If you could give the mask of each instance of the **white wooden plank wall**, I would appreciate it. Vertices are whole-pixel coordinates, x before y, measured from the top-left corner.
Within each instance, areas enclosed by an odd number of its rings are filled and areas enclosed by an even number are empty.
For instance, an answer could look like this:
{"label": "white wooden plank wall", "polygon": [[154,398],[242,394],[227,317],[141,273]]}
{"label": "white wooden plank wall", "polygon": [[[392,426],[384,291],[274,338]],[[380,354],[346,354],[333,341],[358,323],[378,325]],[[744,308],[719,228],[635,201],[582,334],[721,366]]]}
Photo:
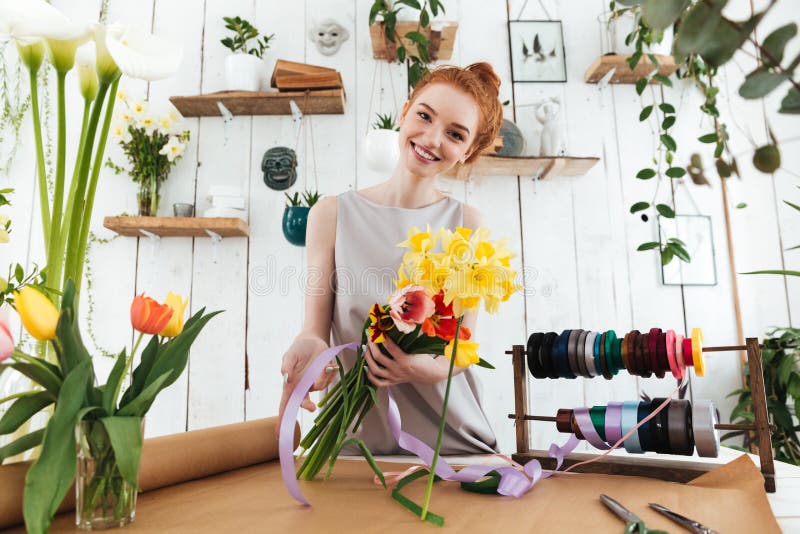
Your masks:
{"label": "white wooden plank wall", "polygon": [[[192,314],[201,307],[225,310],[197,340],[187,373],[157,401],[147,420],[147,435],[152,436],[274,415],[280,396],[280,359],[302,322],[306,266],[304,251],[285,242],[281,230],[284,196],[264,186],[260,164],[264,150],[277,145],[296,148],[299,158],[298,181],[292,191],[318,187],[327,196],[381,182],[384,177],[364,167],[362,139],[376,112],[399,112],[407,94],[404,68],[373,62],[367,24],[370,0],[307,0],[299,2],[236,0],[193,2],[154,0],[134,3],[110,0],[108,22],[125,21],[183,44],[185,58],[177,76],[150,84],[127,80],[121,86],[131,98],[145,97],[162,106],[170,95],[205,93],[224,89],[224,16],[240,15],[276,37],[266,55],[269,72],[276,57],[332,67],[341,72],[348,97],[345,115],[307,117],[300,135],[291,117],[237,117],[227,128],[219,118],[185,119],[192,141],[164,188],[159,214],[170,215],[173,202],[196,202],[198,215],[209,207],[208,187],[216,184],[239,185],[248,194],[251,237],[226,239],[216,246],[208,239],[170,238],[155,244],[146,239],[120,238],[94,246],[91,253],[94,349],[114,350],[131,341],[127,310],[133,294],[144,292],[161,300],[169,289],[190,297]],[[475,335],[497,371],[483,371],[485,407],[505,453],[515,448],[513,424],[505,416],[513,410],[512,366],[504,351],[533,332],[579,328],[623,332],[657,326],[683,332],[700,325],[708,345],[737,342],[720,187],[709,158],[705,159],[711,188],[676,180],[674,192],[663,183],[657,201],[674,205],[678,213],[700,213],[712,216],[718,285],[714,286],[662,286],[657,254],[634,251],[639,243],[657,238],[656,225],[627,212],[631,202],[653,198],[655,184],[633,178],[652,158],[654,124],[637,122],[641,106],[663,96],[681,111],[675,129],[681,164],[696,150],[709,151],[695,140],[711,126],[698,110],[700,95],[678,83],[674,89],[651,87],[639,99],[632,86],[616,85],[603,89],[582,83],[585,67],[600,53],[601,27],[596,18],[607,7],[604,0],[556,2],[449,0],[444,20],[459,20],[459,30],[452,62],[463,65],[482,60],[491,62],[502,80],[501,100],[511,100],[505,116],[516,121],[528,140],[528,150],[537,149],[539,127],[530,104],[557,95],[565,105],[562,117],[569,154],[603,158],[586,176],[535,181],[528,177],[492,177],[463,182],[440,179],[440,189],[480,208],[496,237],[510,237],[525,286],[495,317],[482,312]],[[800,216],[781,200],[795,201],[800,157],[788,142],[796,127],[795,119],[775,113],[783,91],[762,102],[745,102],[735,93],[744,75],[752,69],[752,59],[741,53],[721,74],[721,113],[737,112],[729,124],[743,179],[729,181],[730,203],[747,202],[747,209],[731,211],[737,272],[765,268],[800,268],[800,254],[782,250],[799,243]],[[507,27],[510,18],[563,20],[567,63],[567,83],[511,83]],[[553,415],[558,408],[667,394],[675,386],[672,380],[640,379],[620,374],[613,380],[529,381],[531,413]],[[745,336],[762,336],[768,326],[796,324],[800,311],[800,282],[781,278],[738,275]],[[22,144],[11,174],[0,185],[17,188],[11,214],[15,231],[11,245],[3,248],[3,261],[42,262],[41,227],[32,207],[36,201],[33,143]],[[737,354],[708,356],[709,378],[692,380],[692,396],[715,399],[726,418],[733,404],[725,395],[741,384]],[[135,185],[103,168],[92,229],[102,239],[113,235],[102,227],[102,216],[136,211]],[[768,124],[784,140],[784,168],[770,177],[757,173],[749,162],[750,138],[763,145]],[[335,19],[352,33],[338,54],[322,56],[307,38],[308,29],[327,16]],[[54,0],[54,4],[74,19],[96,19],[101,0]],[[559,437],[551,423],[532,424],[532,446],[545,447]],[[765,20],[762,36],[791,17],[788,2],[781,2]],[[76,91],[71,84],[70,134],[76,137],[80,110]],[[747,16],[750,3],[739,0],[730,7],[732,15]],[[119,162],[122,154],[112,141],[108,153]],[[106,359],[98,367],[102,379],[112,364]],[[314,417],[305,415],[301,422],[306,429]],[[21,135],[30,140],[28,120]],[[0,388],[13,387],[4,376]]]}

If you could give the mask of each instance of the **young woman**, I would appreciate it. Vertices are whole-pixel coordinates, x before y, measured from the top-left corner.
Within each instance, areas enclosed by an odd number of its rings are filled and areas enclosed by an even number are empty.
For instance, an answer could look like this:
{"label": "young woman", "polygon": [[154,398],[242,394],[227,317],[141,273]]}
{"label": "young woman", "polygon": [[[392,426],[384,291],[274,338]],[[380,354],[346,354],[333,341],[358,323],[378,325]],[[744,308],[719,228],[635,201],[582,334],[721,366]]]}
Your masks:
{"label": "young woman", "polygon": [[[498,100],[499,79],[488,63],[477,63],[464,68],[450,66],[437,68],[418,83],[410,99],[404,104],[399,120],[400,157],[391,177],[378,185],[321,199],[309,213],[307,232],[308,276],[304,326],[284,356],[281,369],[285,382],[280,408],[281,416],[287,399],[309,362],[332,343],[336,345],[362,339],[360,330],[373,303],[385,303],[394,289],[392,282],[405,250],[395,245],[406,239],[408,228],[475,227],[483,225],[479,211],[435,190],[435,177],[460,163],[471,162],[493,142],[502,122],[502,107]],[[357,432],[374,454],[395,454],[401,452],[389,430],[386,418],[386,386],[392,386],[406,431],[432,446],[436,440],[448,369],[448,360],[424,355],[408,355],[387,339],[384,345],[393,358],[385,357],[371,341],[366,354],[369,378],[378,388],[378,403],[365,418]],[[480,403],[480,384],[472,369],[455,367],[442,450],[442,454],[494,453],[497,443]],[[314,390],[326,388],[338,373],[333,365],[315,381]],[[468,314],[462,323],[474,333],[476,314]],[[352,366],[356,354],[344,352],[342,362]],[[316,407],[307,396],[302,406],[312,412]]]}

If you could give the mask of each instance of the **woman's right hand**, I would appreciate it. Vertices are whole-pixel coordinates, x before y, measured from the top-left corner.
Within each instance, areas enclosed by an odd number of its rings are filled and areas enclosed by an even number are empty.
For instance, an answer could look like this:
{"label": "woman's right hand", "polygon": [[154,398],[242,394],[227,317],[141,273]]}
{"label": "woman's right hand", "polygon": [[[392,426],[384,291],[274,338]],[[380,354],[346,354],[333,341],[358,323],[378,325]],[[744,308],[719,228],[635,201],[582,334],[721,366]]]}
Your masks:
{"label": "woman's right hand", "polygon": [[[318,337],[310,336],[306,337],[298,337],[287,350],[282,359],[281,373],[284,377],[282,396],[280,403],[276,436],[280,425],[286,404],[303,373],[316,356],[328,348],[328,344]],[[335,365],[328,365],[315,381],[310,391],[316,391],[326,388],[337,375],[334,371],[339,368]],[[316,406],[311,400],[307,392],[300,406],[309,411],[316,411]]]}

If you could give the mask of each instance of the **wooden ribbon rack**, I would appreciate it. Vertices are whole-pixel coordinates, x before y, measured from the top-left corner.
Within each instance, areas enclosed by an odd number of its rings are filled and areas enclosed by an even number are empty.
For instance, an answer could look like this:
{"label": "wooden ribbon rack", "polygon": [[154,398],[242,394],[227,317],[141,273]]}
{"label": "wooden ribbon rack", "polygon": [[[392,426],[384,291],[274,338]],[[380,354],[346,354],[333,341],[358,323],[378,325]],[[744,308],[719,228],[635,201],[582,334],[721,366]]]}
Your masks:
{"label": "wooden ribbon rack", "polygon": [[[732,352],[747,351],[755,421],[751,424],[715,424],[718,430],[741,430],[757,432],[761,472],[764,477],[765,491],[772,493],[776,490],[774,461],[771,443],[771,428],[768,415],[760,345],[757,338],[746,338],[746,345],[703,347],[702,352]],[[661,458],[620,456],[609,455],[593,462],[576,467],[573,471],[635,476],[642,476],[683,483],[687,482],[720,465],[707,462],[670,460]],[[507,415],[514,420],[516,429],[516,453],[512,455],[514,460],[523,464],[533,459],[538,459],[544,469],[555,469],[555,460],[548,455],[546,451],[529,449],[529,421],[556,422],[556,416],[528,415],[525,410],[528,405],[526,361],[526,348],[522,345],[513,345],[511,350],[505,352],[512,356],[514,377],[515,413]],[[564,459],[563,468],[595,457],[595,454],[581,453],[572,453]]]}

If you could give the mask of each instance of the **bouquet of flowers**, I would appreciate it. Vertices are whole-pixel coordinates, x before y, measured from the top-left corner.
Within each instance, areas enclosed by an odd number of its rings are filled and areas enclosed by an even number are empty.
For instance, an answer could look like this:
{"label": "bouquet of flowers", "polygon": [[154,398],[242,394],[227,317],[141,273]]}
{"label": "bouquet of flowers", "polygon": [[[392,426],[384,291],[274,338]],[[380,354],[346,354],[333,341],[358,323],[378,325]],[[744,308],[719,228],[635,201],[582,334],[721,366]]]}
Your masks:
{"label": "bouquet of flowers", "polygon": [[[118,141],[131,167],[128,172],[134,182],[139,183],[138,202],[140,216],[156,216],[160,197],[160,186],[167,178],[171,169],[181,157],[189,141],[190,132],[179,128],[181,116],[174,109],[163,115],[152,114],[148,101],[136,101],[130,102],[124,92],[119,91],[116,96],[123,105],[118,112],[111,132]],[[109,157],[107,165],[119,173],[125,171],[122,167],[114,164]]]}
{"label": "bouquet of flowers", "polygon": [[[135,296],[130,309],[131,323],[139,335],[130,353],[123,349],[118,356],[105,385],[97,385],[92,358],[83,344],[78,326],[75,283],[69,280],[64,291],[60,313],[46,296],[29,284],[14,293],[14,305],[27,332],[39,341],[51,343],[57,356],[55,364],[16,349],[4,311],[0,308],[0,372],[15,371],[31,379],[34,389],[0,399],[0,404],[11,403],[0,419],[0,435],[13,433],[40,411],[54,404],[54,410],[45,428],[31,432],[0,448],[0,461],[38,446],[42,451],[27,473],[24,500],[24,517],[28,533],[44,533],[77,474],[77,523],[81,528],[121,526],[133,519],[143,434],[143,418],[159,393],[177,380],[185,370],[191,346],[209,320],[220,312],[207,313],[202,308],[184,323],[186,300],[170,292],[164,305],[144,295]],[[127,377],[141,341],[146,334],[151,335],[128,382]]]}
{"label": "bouquet of flowers", "polygon": [[483,301],[486,312],[493,313],[520,287],[514,283],[517,272],[510,268],[510,261],[515,255],[505,248],[507,240],[491,241],[487,229],[458,228],[454,231],[441,229],[433,235],[429,227],[424,232],[412,226],[406,240],[397,245],[408,249],[398,270],[397,288],[386,304],[374,304],[365,322],[355,364],[346,374],[338,357],[340,380],[319,403],[322,408],[313,427],[299,444],[308,453],[297,473],[298,478],[311,480],[327,462],[329,476],[340,450],[347,444],[357,444],[381,480],[382,475],[365,444],[357,438],[347,438],[349,432],[355,432],[366,414],[376,403],[376,388],[366,377],[364,351],[367,338],[372,340],[386,356],[391,357],[382,344],[387,337],[408,354],[445,356],[450,362],[441,420],[425,505],[419,514],[425,518],[442,438],[454,364],[465,368],[472,364],[493,368],[477,354],[478,344],[470,339],[471,333],[462,323],[465,312],[477,309]]}

